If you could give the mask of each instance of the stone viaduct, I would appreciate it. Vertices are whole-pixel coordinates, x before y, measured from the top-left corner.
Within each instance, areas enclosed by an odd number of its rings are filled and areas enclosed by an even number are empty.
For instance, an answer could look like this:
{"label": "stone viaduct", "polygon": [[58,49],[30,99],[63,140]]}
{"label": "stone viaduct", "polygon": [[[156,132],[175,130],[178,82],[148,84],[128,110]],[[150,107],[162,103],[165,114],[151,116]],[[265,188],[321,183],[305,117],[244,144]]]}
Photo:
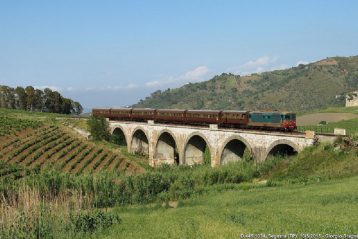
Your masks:
{"label": "stone viaduct", "polygon": [[218,129],[216,125],[210,125],[210,127],[204,127],[157,124],[151,121],[146,122],[127,122],[109,121],[110,129],[112,134],[117,134],[123,137],[128,148],[128,152],[144,154],[148,156],[150,166],[156,166],[164,163],[171,164],[190,165],[203,163],[205,151],[210,155],[212,168],[233,161],[241,160],[246,155],[251,156],[256,162],[263,161],[271,154],[282,153],[293,154],[299,152],[314,143],[314,138],[305,137],[305,134],[252,131],[232,129]]}

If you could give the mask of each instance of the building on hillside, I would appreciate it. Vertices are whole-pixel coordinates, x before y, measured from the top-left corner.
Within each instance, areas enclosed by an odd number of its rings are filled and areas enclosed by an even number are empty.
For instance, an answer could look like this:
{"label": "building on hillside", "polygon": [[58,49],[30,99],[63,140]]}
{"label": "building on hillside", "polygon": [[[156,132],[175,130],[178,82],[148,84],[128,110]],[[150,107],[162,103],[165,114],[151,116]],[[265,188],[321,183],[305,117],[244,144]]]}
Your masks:
{"label": "building on hillside", "polygon": [[351,107],[358,106],[358,91],[353,91],[355,92],[348,93],[346,96],[346,107]]}

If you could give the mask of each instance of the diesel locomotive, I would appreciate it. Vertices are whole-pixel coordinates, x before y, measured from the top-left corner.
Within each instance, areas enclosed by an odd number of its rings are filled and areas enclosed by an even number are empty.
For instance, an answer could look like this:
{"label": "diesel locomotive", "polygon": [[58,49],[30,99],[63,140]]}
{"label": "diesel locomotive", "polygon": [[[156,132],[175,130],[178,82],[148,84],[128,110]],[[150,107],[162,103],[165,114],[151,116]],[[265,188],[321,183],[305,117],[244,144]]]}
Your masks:
{"label": "diesel locomotive", "polygon": [[159,123],[198,125],[203,125],[216,124],[220,127],[250,129],[274,130],[285,131],[293,131],[297,128],[296,123],[296,113],[273,111],[269,112],[249,111],[217,110],[195,110],[173,109],[162,109],[140,108],[97,108],[92,110],[92,115],[96,117],[101,117],[108,118],[109,120],[145,122],[149,120],[153,120]]}

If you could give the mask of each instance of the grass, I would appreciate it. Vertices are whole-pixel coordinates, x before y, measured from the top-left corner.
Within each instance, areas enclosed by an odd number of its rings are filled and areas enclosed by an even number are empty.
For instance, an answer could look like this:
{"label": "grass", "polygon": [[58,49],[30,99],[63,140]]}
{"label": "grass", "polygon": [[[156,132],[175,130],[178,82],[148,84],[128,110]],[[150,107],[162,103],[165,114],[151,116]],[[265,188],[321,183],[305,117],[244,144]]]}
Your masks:
{"label": "grass", "polygon": [[[239,238],[241,233],[342,233],[352,234],[358,232],[358,189],[358,149],[339,141],[334,146],[324,144],[306,149],[295,157],[274,157],[260,165],[244,161],[215,168],[205,165],[189,167],[179,166],[164,166],[154,169],[147,166],[147,158],[129,154],[125,147],[106,142],[87,143],[96,151],[103,148],[102,156],[96,155],[102,160],[97,167],[126,168],[135,165],[142,166],[142,174],[129,176],[125,173],[111,172],[86,173],[82,174],[66,173],[54,168],[27,167],[0,162],[0,238],[190,238]],[[35,128],[27,138],[25,134],[15,142],[17,135],[7,135],[6,155],[11,153],[12,146],[19,143],[19,147],[32,139],[40,138]],[[54,144],[46,150],[46,154],[60,156],[62,146]],[[49,131],[59,132],[63,126],[45,120],[42,127],[54,125]],[[94,156],[90,154],[82,157],[80,154],[74,164],[82,165],[83,161]],[[87,145],[65,130],[67,138]],[[173,201],[178,203],[178,208],[169,208],[168,203]],[[65,158],[73,156],[65,152]],[[79,169],[70,165],[69,169]],[[67,150],[70,144],[62,147]]]}
{"label": "grass", "polygon": [[119,235],[123,238],[239,238],[241,234],[255,233],[276,234],[303,233],[356,234],[358,230],[358,213],[358,177],[313,184],[306,186],[301,185],[276,187],[261,187],[248,190],[242,190],[236,185],[229,190],[222,190],[222,187],[212,188],[208,194],[179,202],[179,208],[169,208],[163,207],[159,204],[153,204],[145,206],[133,206],[116,208],[115,212],[122,217],[123,223],[97,235],[98,238],[115,238]]}
{"label": "grass", "polygon": [[[318,125],[300,126],[297,128],[301,131],[310,130],[312,130],[319,133],[332,133],[334,132],[334,128],[341,128],[346,129],[347,134],[350,135],[357,135],[358,133],[358,118],[354,118],[354,119],[347,120],[343,120],[338,122],[334,122],[328,123],[325,125]],[[330,107],[326,108],[313,111],[306,113],[304,113],[304,115],[317,113],[349,113],[358,114],[358,107]]]}
{"label": "grass", "polygon": [[[45,238],[81,238],[85,237],[102,238],[140,238],[236,238],[242,233],[346,233],[351,234],[357,231],[358,189],[358,159],[358,151],[352,146],[345,146],[343,142],[338,142],[336,147],[324,144],[306,149],[299,155],[291,157],[273,158],[263,164],[257,165],[244,161],[212,169],[206,165],[190,167],[165,166],[147,171],[145,174],[129,176],[112,174],[90,174],[76,175],[44,170],[27,172],[28,176],[20,179],[12,178],[0,178],[1,200],[7,200],[7,204],[3,202],[0,205],[8,205],[12,198],[27,198],[27,194],[36,196],[32,203],[43,200],[40,208],[38,203],[30,210],[24,208],[26,218],[13,217],[22,213],[22,204],[14,208],[2,207],[3,215],[7,222],[15,218],[15,225],[20,228],[13,233],[21,233],[22,223],[31,225],[30,235],[35,238],[38,229],[43,227]],[[104,226],[85,233],[82,228],[92,228],[94,220],[102,221],[101,217],[106,217]],[[177,202],[178,208],[167,207],[169,201]],[[9,166],[4,173],[20,170]],[[74,204],[78,215],[70,216]],[[48,217],[50,221],[41,221],[43,217]],[[71,225],[71,231],[62,225]],[[109,214],[102,215],[97,208],[104,212]],[[43,222],[40,226],[31,222]],[[8,232],[9,227],[5,227],[4,231]],[[73,222],[73,218],[81,222]]]}
{"label": "grass", "polygon": [[39,112],[33,112],[21,110],[9,109],[0,108],[0,117],[1,117],[5,116],[11,118],[13,120],[26,120],[37,121],[38,123],[42,122],[43,123],[47,123],[59,125],[70,126],[78,128],[83,130],[88,131],[87,120],[86,118],[73,117],[72,115],[60,114],[55,113]]}
{"label": "grass", "polygon": [[332,133],[334,132],[334,128],[341,128],[346,129],[346,133],[349,135],[357,135],[358,133],[358,118],[354,118],[356,119],[345,120],[337,122],[334,122],[328,123],[325,125],[321,125],[303,126],[299,126],[298,129],[299,131],[312,130],[318,133]]}
{"label": "grass", "polygon": [[329,144],[323,144],[316,147],[307,148],[302,152],[296,156],[287,158],[278,157],[269,159],[259,171],[263,178],[268,179],[274,182],[296,184],[305,184],[313,182],[326,181],[338,178],[342,178],[357,175],[358,173],[358,150],[353,148],[342,148],[345,146],[339,144],[335,147]]}

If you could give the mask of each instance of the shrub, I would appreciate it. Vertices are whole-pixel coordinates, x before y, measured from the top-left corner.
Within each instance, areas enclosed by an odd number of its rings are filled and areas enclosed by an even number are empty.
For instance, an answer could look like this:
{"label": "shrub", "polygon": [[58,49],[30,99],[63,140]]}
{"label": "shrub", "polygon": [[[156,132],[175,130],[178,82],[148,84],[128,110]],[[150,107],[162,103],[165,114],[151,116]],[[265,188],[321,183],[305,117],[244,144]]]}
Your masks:
{"label": "shrub", "polygon": [[94,140],[109,140],[110,138],[109,127],[108,123],[105,118],[99,117],[93,117],[93,116],[89,118],[87,122],[90,130],[91,135]]}
{"label": "shrub", "polygon": [[98,230],[106,229],[114,224],[117,224],[121,222],[121,220],[118,215],[115,214],[110,212],[106,212],[101,210],[91,210],[93,211],[82,212],[84,211],[78,212],[80,213],[70,215],[70,224],[67,226],[72,229],[76,232],[88,233],[92,233]]}

